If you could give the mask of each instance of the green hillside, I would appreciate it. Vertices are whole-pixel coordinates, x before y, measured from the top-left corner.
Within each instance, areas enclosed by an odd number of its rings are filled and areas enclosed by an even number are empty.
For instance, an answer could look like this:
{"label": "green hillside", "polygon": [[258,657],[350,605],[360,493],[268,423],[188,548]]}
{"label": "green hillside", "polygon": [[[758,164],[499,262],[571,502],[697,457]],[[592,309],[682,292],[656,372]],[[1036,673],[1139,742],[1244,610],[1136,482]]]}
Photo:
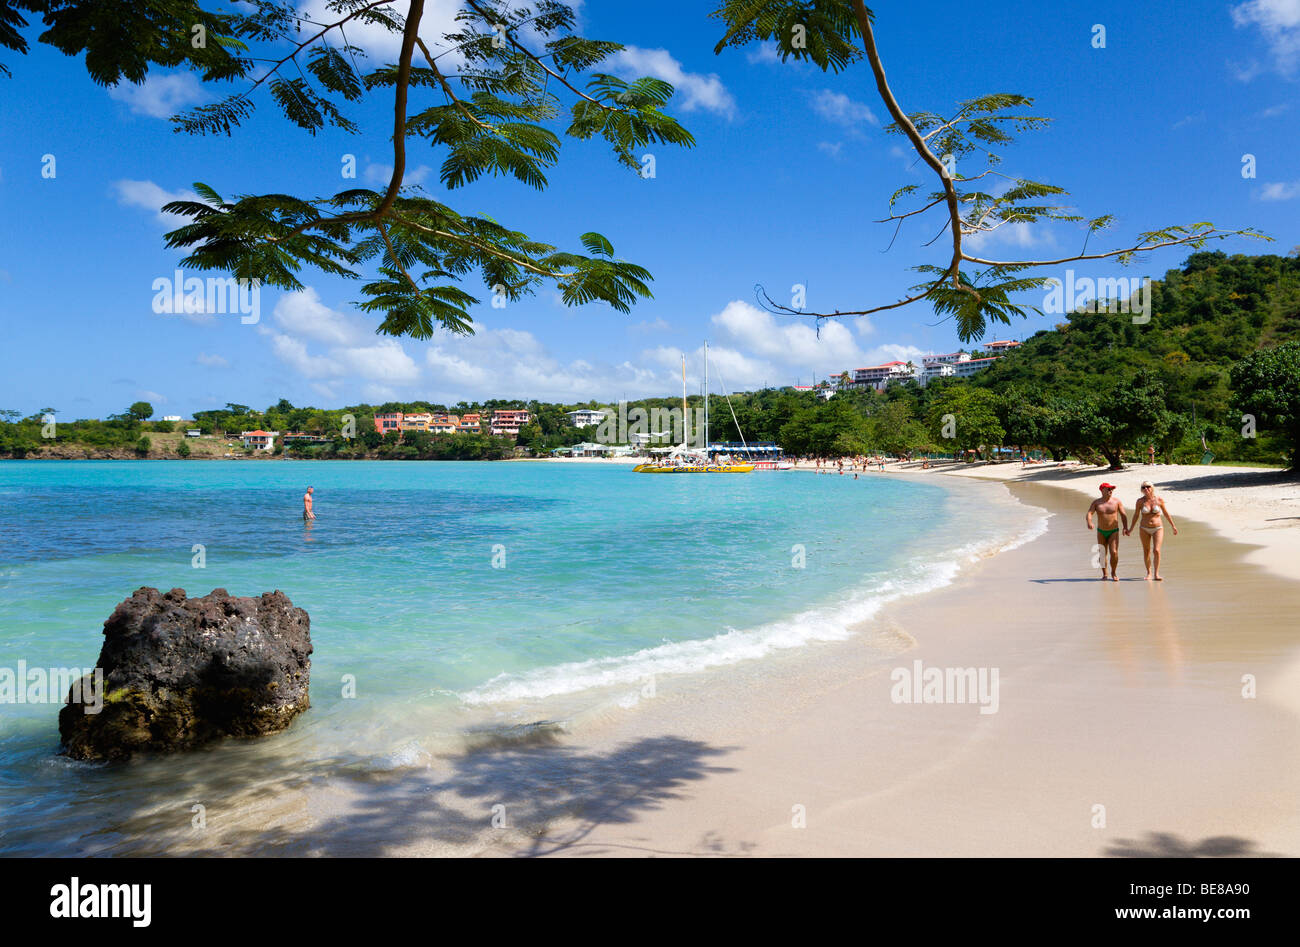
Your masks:
{"label": "green hillside", "polygon": [[977,386],[1002,390],[1010,386],[1038,388],[1064,397],[1109,388],[1118,379],[1149,370],[1164,388],[1169,409],[1190,414],[1194,405],[1198,415],[1223,424],[1229,413],[1228,372],[1233,364],[1254,350],[1300,339],[1300,257],[1226,255],[1215,252],[1193,254],[1181,270],[1171,270],[1152,284],[1152,317],[1148,324],[1134,324],[1129,313],[1074,313],[1053,330],[1040,331],[973,381]]}
{"label": "green hillside", "polygon": [[1095,397],[1149,379],[1162,396],[1166,410],[1186,418],[1173,425],[1176,443],[1164,436],[1165,447],[1181,452],[1180,461],[1200,454],[1202,433],[1219,459],[1282,460],[1286,436],[1283,431],[1262,429],[1255,440],[1241,437],[1241,411],[1234,406],[1229,374],[1235,363],[1258,350],[1300,340],[1300,258],[1271,255],[1250,256],[1210,252],[1193,254],[1181,269],[1168,271],[1162,280],[1153,281],[1151,320],[1137,325],[1129,313],[1075,312],[1053,330],[1041,331],[971,381],[971,385],[1038,404]]}

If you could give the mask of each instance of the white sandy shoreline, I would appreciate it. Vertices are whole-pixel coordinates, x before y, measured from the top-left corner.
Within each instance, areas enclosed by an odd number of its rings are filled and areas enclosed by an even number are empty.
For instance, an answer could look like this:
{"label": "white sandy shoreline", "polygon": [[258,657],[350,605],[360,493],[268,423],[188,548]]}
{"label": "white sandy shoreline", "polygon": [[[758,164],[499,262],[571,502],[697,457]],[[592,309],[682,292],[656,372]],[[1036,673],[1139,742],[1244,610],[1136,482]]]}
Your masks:
{"label": "white sandy shoreline", "polygon": [[[581,739],[590,750],[612,752],[666,736],[717,755],[716,766],[673,789],[673,800],[621,819],[554,819],[541,852],[569,855],[930,855],[934,856],[1300,854],[1300,773],[1299,638],[1283,618],[1300,607],[1300,487],[1280,472],[1217,467],[1027,468],[1011,463],[930,469],[900,463],[859,477],[948,475],[1003,483],[1054,514],[1048,533],[963,571],[956,583],[888,606],[860,640],[814,647],[793,678],[774,667],[736,671],[753,686],[664,697]],[[1087,563],[1086,502],[1103,480],[1115,482],[1125,503],[1134,503],[1142,479],[1151,479],[1166,498],[1181,534],[1166,540],[1168,583],[1141,582],[1141,549],[1134,537],[1123,545],[1120,583],[1099,583]],[[860,645],[894,642],[899,666],[999,667],[1005,692],[999,713],[982,717],[968,707],[902,707],[890,702],[887,669]],[[482,853],[541,853],[505,839]],[[1259,681],[1259,699],[1242,699],[1244,676]],[[808,813],[802,828],[793,828],[790,812]]]}
{"label": "white sandy shoreline", "polygon": [[[820,665],[798,676],[751,673],[756,685],[658,701],[612,726],[589,746],[610,752],[667,734],[716,756],[716,768],[674,788],[677,799],[622,820],[556,821],[550,853],[570,855],[1058,856],[1300,853],[1300,821],[1293,802],[1300,790],[1300,711],[1294,699],[1297,637],[1273,618],[1300,607],[1300,586],[1243,564],[1241,546],[1216,547],[1211,530],[1189,515],[1168,567],[1172,582],[1143,583],[1135,542],[1115,585],[1090,578],[1085,527],[1067,522],[1077,504],[1062,490],[1029,484],[1016,492],[1056,514],[1046,535],[968,569],[954,585],[895,604],[875,620],[871,643],[896,642],[895,664],[1000,668],[1004,696],[998,713],[982,717],[971,705],[919,707],[891,703],[888,667],[851,642],[820,647]],[[1259,678],[1260,699],[1242,699],[1242,675]],[[517,854],[521,849],[503,840],[496,853]],[[791,824],[795,805],[807,821]]]}
{"label": "white sandy shoreline", "polygon": [[[963,568],[952,583],[888,603],[848,640],[822,642],[703,675],[666,675],[645,699],[610,708],[569,731],[539,728],[536,740],[493,742],[383,772],[360,771],[276,794],[277,812],[256,815],[220,854],[676,856],[897,856],[1300,855],[1300,702],[1300,639],[1287,619],[1300,609],[1294,547],[1300,520],[1284,519],[1300,505],[1300,486],[1270,471],[1219,468],[1029,469],[1010,464],[925,470],[899,463],[858,477],[945,475],[963,505],[1010,490],[1018,501],[1052,514],[1046,533]],[[1181,535],[1167,539],[1166,583],[1143,582],[1137,537],[1124,540],[1119,583],[1099,582],[1087,561],[1086,501],[1103,478],[1117,483],[1126,502],[1149,477],[1167,498]],[[998,669],[1001,691],[997,712],[983,715],[973,704],[903,705],[891,699],[892,670],[923,666]],[[509,814],[501,831],[486,828],[496,804]],[[1257,680],[1258,698],[1243,698],[1242,679]],[[565,459],[558,463],[617,464],[605,459]],[[1223,541],[1234,529],[1254,547]]]}
{"label": "white sandy shoreline", "polygon": [[[946,475],[992,480],[1008,483],[1036,483],[1091,497],[1099,497],[1099,484],[1108,481],[1117,485],[1116,495],[1124,502],[1130,517],[1143,480],[1152,480],[1180,528],[1183,519],[1201,521],[1228,540],[1254,547],[1245,559],[1282,577],[1300,581],[1300,478],[1289,477],[1284,471],[1252,468],[1175,465],[1131,465],[1117,472],[1095,467],[1021,467],[1018,462],[991,465],[977,464],[937,469]],[[917,464],[895,464],[886,468],[901,474],[928,474]],[[1087,504],[1080,500],[1078,518],[1082,523]],[[1168,536],[1166,546],[1178,541]]]}

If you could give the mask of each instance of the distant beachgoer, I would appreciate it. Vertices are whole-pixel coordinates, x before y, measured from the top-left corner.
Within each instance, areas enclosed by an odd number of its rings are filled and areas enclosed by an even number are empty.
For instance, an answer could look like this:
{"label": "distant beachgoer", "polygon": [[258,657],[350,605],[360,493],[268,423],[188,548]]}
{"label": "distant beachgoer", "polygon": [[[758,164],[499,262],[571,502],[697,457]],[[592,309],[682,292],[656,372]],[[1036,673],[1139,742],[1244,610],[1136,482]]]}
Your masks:
{"label": "distant beachgoer", "polygon": [[314,488],[309,486],[303,497],[303,517],[304,521],[314,520],[315,516],[313,510],[313,494]]}
{"label": "distant beachgoer", "polygon": [[[1149,481],[1144,481],[1141,486],[1142,494],[1135,505],[1134,514],[1134,524],[1139,527],[1146,570],[1146,580],[1164,581],[1160,572],[1163,538],[1163,529],[1162,516],[1167,520],[1175,536],[1178,531],[1165,505],[1163,498],[1156,495],[1154,485]],[[1125,536],[1129,535],[1131,528],[1126,528],[1124,532]]]}
{"label": "distant beachgoer", "polygon": [[1107,578],[1106,553],[1109,552],[1110,568],[1109,578],[1113,581],[1118,581],[1116,573],[1119,555],[1119,545],[1121,522],[1126,536],[1129,529],[1128,520],[1122,504],[1114,495],[1115,486],[1109,483],[1102,483],[1099,488],[1101,496],[1090,504],[1086,516],[1086,525],[1089,530],[1094,530],[1093,517],[1098,517],[1095,529],[1098,544],[1103,548],[1101,567],[1103,580]]}
{"label": "distant beachgoer", "polygon": [[1155,461],[1155,456],[1156,452],[1153,444],[1148,447],[1148,465],[1154,465]]}

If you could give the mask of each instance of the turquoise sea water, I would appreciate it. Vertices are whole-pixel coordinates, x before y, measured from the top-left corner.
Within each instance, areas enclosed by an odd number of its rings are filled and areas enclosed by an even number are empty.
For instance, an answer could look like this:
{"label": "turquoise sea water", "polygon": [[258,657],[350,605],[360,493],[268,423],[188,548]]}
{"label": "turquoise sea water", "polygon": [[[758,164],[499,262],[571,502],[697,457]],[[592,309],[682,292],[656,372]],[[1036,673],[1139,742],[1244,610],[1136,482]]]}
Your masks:
{"label": "turquoise sea water", "polygon": [[[621,703],[645,680],[727,672],[727,668],[847,635],[849,624],[869,618],[882,599],[943,584],[974,550],[993,547],[1033,528],[1034,516],[1010,505],[996,512],[952,501],[949,491],[928,480],[786,472],[745,475],[646,476],[622,466],[521,463],[33,461],[0,463],[0,667],[92,667],[102,644],[101,626],[116,604],[140,586],[181,587],[194,597],[220,587],[240,596],[280,589],[312,617],[312,708],[285,733],[249,750],[246,743],[218,746],[201,757],[215,767],[247,760],[345,760],[350,765],[400,766],[410,753],[476,725],[573,718],[594,706]],[[77,764],[57,756],[57,704],[0,705],[0,852],[124,851],[120,837],[87,842],[84,816],[97,805],[123,805],[140,779],[126,768]],[[196,771],[192,763],[150,762],[156,781],[183,784]],[[304,526],[300,498],[313,485],[318,519]],[[348,679],[355,680],[355,697],[343,696]],[[207,561],[195,568],[196,544]],[[42,812],[43,830],[29,819]]]}

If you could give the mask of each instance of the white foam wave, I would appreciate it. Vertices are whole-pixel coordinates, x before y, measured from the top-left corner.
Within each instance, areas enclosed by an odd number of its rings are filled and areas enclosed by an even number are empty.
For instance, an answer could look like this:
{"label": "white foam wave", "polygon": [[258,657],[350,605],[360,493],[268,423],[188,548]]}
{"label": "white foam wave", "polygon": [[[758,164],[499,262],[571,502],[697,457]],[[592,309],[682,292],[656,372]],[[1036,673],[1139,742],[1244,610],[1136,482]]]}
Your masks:
{"label": "white foam wave", "polygon": [[746,630],[731,629],[713,637],[664,644],[626,655],[560,664],[518,674],[504,673],[459,696],[465,704],[478,705],[552,697],[596,688],[642,684],[657,675],[693,673],[766,656],[821,641],[843,640],[851,636],[850,626],[872,618],[883,605],[897,598],[949,584],[960,569],[957,561],[939,561],[911,571],[914,578],[906,579],[900,572],[837,606],[808,610],[793,617]]}
{"label": "white foam wave", "polygon": [[[835,605],[807,610],[790,618],[742,630],[730,628],[724,633],[707,638],[667,643],[625,655],[558,664],[520,673],[502,673],[474,689],[458,694],[464,704],[474,706],[550,698],[598,688],[641,686],[658,675],[689,674],[764,657],[817,642],[843,640],[852,636],[851,628],[872,618],[887,602],[948,586],[966,564],[1029,543],[1046,532],[1050,514],[1019,504],[1024,512],[1035,511],[1039,513],[1027,526],[1009,536],[971,542],[941,554],[928,562],[913,559],[869,587],[853,591],[846,600]],[[619,703],[628,708],[638,701],[625,699]]]}

